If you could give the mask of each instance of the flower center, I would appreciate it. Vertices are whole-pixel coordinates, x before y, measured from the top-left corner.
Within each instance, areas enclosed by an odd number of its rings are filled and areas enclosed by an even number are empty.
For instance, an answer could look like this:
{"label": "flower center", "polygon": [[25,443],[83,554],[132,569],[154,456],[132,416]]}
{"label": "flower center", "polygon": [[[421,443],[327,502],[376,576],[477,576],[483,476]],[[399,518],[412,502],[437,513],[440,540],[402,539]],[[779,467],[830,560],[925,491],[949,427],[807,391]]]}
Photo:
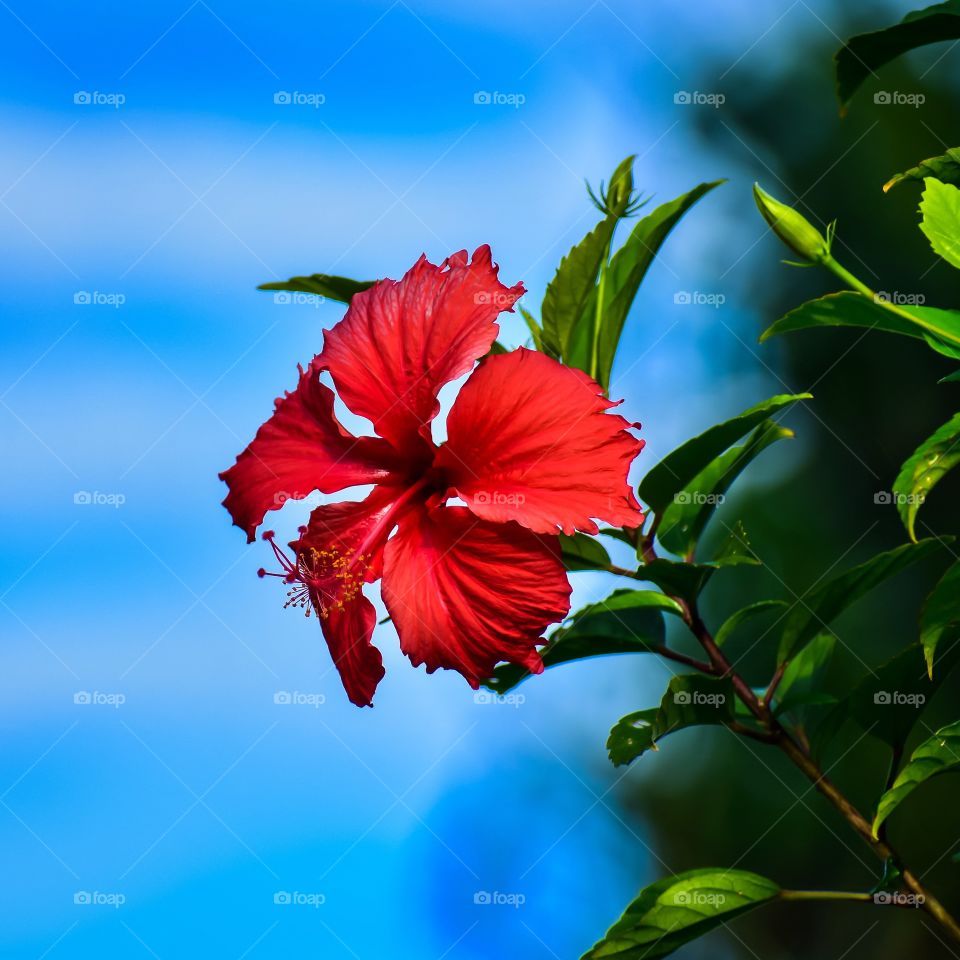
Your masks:
{"label": "flower center", "polygon": [[360,593],[371,556],[361,553],[343,553],[336,547],[321,549],[309,547],[297,553],[292,561],[276,543],[273,531],[266,531],[262,537],[270,543],[283,571],[274,574],[261,568],[257,575],[278,577],[291,585],[284,606],[303,609],[308,618],[313,609],[320,619],[327,619],[332,611],[341,610]]}
{"label": "flower center", "polygon": [[[274,531],[266,531],[261,536],[270,544],[281,567],[281,572],[269,572],[262,568],[257,572],[260,577],[270,576],[280,578],[290,586],[284,606],[303,609],[308,617],[313,609],[320,619],[327,619],[332,611],[340,611],[360,594],[375,555],[382,547],[401,515],[418,502],[422,502],[438,490],[441,477],[430,470],[405,489],[397,490],[395,499],[385,501],[375,521],[365,528],[352,531],[336,545],[327,543],[321,547],[307,546],[296,550],[292,559],[276,544]],[[301,535],[307,534],[309,528],[300,526]]]}

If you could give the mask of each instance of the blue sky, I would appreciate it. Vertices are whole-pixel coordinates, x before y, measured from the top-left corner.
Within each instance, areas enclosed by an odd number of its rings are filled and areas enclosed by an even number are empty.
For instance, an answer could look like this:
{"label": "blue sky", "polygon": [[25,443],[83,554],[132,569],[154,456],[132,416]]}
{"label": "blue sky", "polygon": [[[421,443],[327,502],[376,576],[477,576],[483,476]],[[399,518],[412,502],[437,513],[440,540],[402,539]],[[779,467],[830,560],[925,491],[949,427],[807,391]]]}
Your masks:
{"label": "blue sky", "polygon": [[[710,154],[695,134],[704,107],[675,105],[677,91],[723,90],[723,76],[703,77],[701,61],[762,66],[799,32],[826,29],[806,4],[723,4],[723,30],[703,28],[704,9],[618,2],[460,5],[426,2],[212,6],[0,4],[0,102],[6,134],[0,165],[0,252],[7,267],[0,382],[5,537],[0,566],[4,748],[0,769],[0,842],[7,854],[0,939],[4,956],[287,957],[297,947],[327,957],[474,958],[509,940],[524,957],[572,956],[590,944],[642,883],[663,872],[645,827],[625,820],[617,798],[673,766],[613,772],[601,747],[614,720],[658,696],[664,679],[660,664],[595,662],[526,684],[521,706],[477,704],[462,678],[412,670],[387,626],[378,635],[388,672],[373,711],[353,708],[343,696],[315,623],[281,610],[282,593],[254,575],[267,557],[228,523],[218,479],[341,313],[335,304],[275,304],[256,284],[307,271],[398,277],[424,250],[432,259],[488,241],[506,282],[525,281],[534,312],[560,257],[594,222],[582,180],[606,177],[623,155],[637,153],[637,185],[664,201],[704,180],[731,177],[679,228],[650,275],[630,321],[612,391],[644,426],[647,468],[688,433],[784,387],[752,354],[758,320],[742,307],[741,287],[757,257],[772,255],[747,188],[763,169],[747,150],[739,166]],[[576,576],[576,599],[599,598],[615,584],[592,574]],[[724,308],[674,304],[682,290],[725,295]],[[480,890],[523,895],[523,906],[474,904]],[[322,705],[276,705],[277,691],[307,692]],[[282,536],[304,519],[292,506],[276,522]],[[508,317],[502,339],[520,344],[524,331]],[[480,92],[504,94],[512,103],[475,103]],[[282,892],[307,894],[307,903],[275,904]]]}

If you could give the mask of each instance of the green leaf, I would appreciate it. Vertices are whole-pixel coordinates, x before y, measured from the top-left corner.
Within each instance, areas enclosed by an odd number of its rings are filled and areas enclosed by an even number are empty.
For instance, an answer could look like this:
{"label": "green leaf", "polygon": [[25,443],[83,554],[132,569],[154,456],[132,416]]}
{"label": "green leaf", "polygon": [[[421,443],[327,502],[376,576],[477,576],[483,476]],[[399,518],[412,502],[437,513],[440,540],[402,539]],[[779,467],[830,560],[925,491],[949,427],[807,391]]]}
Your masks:
{"label": "green leaf", "polygon": [[721,647],[730,637],[740,625],[772,609],[785,609],[787,605],[786,601],[769,599],[756,602],[738,610],[727,619],[718,630],[714,638],[716,644]]}
{"label": "green leaf", "polygon": [[929,493],[942,477],[960,462],[960,414],[956,414],[922,443],[903,465],[893,485],[898,511],[911,539],[915,541],[915,520],[921,506]]}
{"label": "green leaf", "polygon": [[492,356],[504,354],[511,352],[510,350],[498,341],[494,341],[485,357],[488,356]]}
{"label": "green leaf", "polygon": [[945,154],[923,160],[916,166],[894,176],[883,186],[884,192],[888,192],[895,186],[905,181],[921,181],[928,177],[932,177],[945,183],[960,183],[960,148],[949,148]]}
{"label": "green leaf", "polygon": [[669,454],[647,473],[639,486],[639,496],[655,514],[660,514],[668,507],[677,492],[684,490],[716,457],[778,410],[798,400],[812,398],[810,393],[775,396],[751,408],[734,418],[711,428],[688,441]]}
{"label": "green leaf", "polygon": [[659,540],[670,552],[682,556],[692,556],[703,531],[719,505],[723,503],[727,491],[740,474],[765,449],[776,441],[793,437],[795,433],[767,418],[758,426],[743,445],[730,448],[714,460],[680,491],[674,494],[673,502],[663,512],[657,535]]}
{"label": "green leaf", "polygon": [[[649,652],[663,646],[665,631],[662,612],[682,616],[682,608],[672,599],[654,591],[618,590],[605,600],[587,606],[574,615],[568,623],[556,629],[540,652],[545,667],[601,655]],[[492,678],[485,685],[499,693],[506,693],[530,675],[527,668],[506,662],[497,667]]]}
{"label": "green leaf", "polygon": [[668,594],[679,598],[689,603],[695,601],[715,572],[722,567],[742,565],[757,565],[761,563],[754,555],[739,521],[732,530],[731,535],[722,545],[715,558],[710,562],[698,563],[671,560],[661,557],[640,566],[638,574],[641,579],[655,584]]}
{"label": "green leaf", "polygon": [[301,292],[318,295],[324,298],[348,304],[354,295],[373,286],[377,281],[358,281],[343,277],[323,274],[314,274],[309,276],[297,276],[285,281],[272,282],[259,285],[257,289],[264,290]]}
{"label": "green leaf", "polygon": [[572,536],[564,534],[559,534],[562,558],[567,571],[604,570],[610,567],[611,561],[609,555],[603,545],[588,535],[578,532]]}
{"label": "green leaf", "polygon": [[700,564],[672,561],[665,558],[659,558],[641,566],[639,572],[642,579],[654,583],[666,593],[690,602],[696,599],[717,568],[711,564]]}
{"label": "green leaf", "polygon": [[761,343],[775,335],[798,330],[822,327],[853,327],[873,329],[925,340],[936,351],[952,358],[960,358],[960,312],[919,306],[898,306],[896,313],[862,294],[850,291],[843,291],[812,300],[791,311],[764,331],[760,338]]}
{"label": "green leaf", "polygon": [[555,275],[546,288],[541,313],[544,340],[557,350],[566,362],[572,365],[573,341],[585,305],[595,289],[600,268],[609,254],[609,246],[619,217],[607,215],[563,258]]}
{"label": "green leaf", "polygon": [[923,218],[919,228],[927,237],[934,251],[956,268],[960,269],[960,188],[929,177],[924,180],[924,188],[920,208]]}
{"label": "green leaf", "polygon": [[559,360],[560,356],[559,350],[559,346],[552,343],[548,343],[544,336],[543,331],[540,325],[530,312],[519,302],[514,306],[516,306],[519,313],[524,320],[531,334],[534,347],[537,351],[542,352],[554,359]]}
{"label": "green leaf", "polygon": [[658,881],[644,888],[626,910],[621,918],[581,960],[657,960],[670,954],[685,944],[742,914],[776,898],[781,890],[773,881],[748,871],[702,868],[681,873]]}
{"label": "green leaf", "polygon": [[891,788],[881,796],[872,826],[873,836],[877,837],[881,825],[887,818],[913,790],[931,778],[960,766],[960,720],[938,730],[931,738],[919,745],[898,775]]}
{"label": "green leaf", "polygon": [[956,382],[960,381],[960,370],[958,370],[944,377],[937,381],[939,385],[940,384],[947,383]]}
{"label": "green leaf", "polygon": [[950,0],[927,8],[909,13],[901,22],[881,30],[852,37],[835,55],[836,93],[843,113],[853,95],[865,80],[890,61],[915,48],[960,37],[960,0]]}
{"label": "green leaf", "polygon": [[893,893],[903,889],[902,871],[895,861],[893,857],[887,857],[884,862],[882,874],[877,883],[869,892],[872,894],[881,893]]}
{"label": "green leaf", "polygon": [[721,544],[712,562],[714,566],[749,565],[760,565],[760,561],[756,556],[751,545],[742,522],[738,520],[729,531],[729,535]]}
{"label": "green leaf", "polygon": [[866,670],[859,681],[845,691],[845,695],[838,705],[832,725],[836,729],[845,717],[852,719],[865,731],[885,742],[895,749],[901,749],[922,712],[944,680],[960,660],[960,642],[937,650],[933,677],[928,676],[923,648],[919,642],[913,642],[892,658],[876,668]]}
{"label": "green leaf", "polygon": [[955,637],[960,627],[960,560],[949,567],[926,600],[922,610],[920,624],[920,641],[923,648],[928,674],[932,679],[936,654],[940,643],[945,637]]}
{"label": "green leaf", "polygon": [[732,681],[729,677],[716,678],[698,674],[680,674],[672,678],[658,708],[639,711],[627,715],[619,720],[612,729],[607,742],[608,755],[615,766],[629,763],[648,750],[656,748],[656,742],[668,734],[680,729],[697,725],[716,725],[729,723],[733,719],[735,699]]}
{"label": "green leaf", "polygon": [[606,390],[609,386],[611,370],[628,313],[649,268],[670,232],[689,209],[708,192],[725,181],[720,180],[701,184],[692,190],[658,207],[636,224],[627,240],[610,260],[606,275],[599,333],[597,380]]}
{"label": "green leaf", "polygon": [[910,566],[942,549],[945,544],[940,540],[931,538],[914,543],[909,543],[882,553],[821,583],[794,605],[785,622],[779,650],[779,663],[789,660],[846,609],[876,586]]}
{"label": "green leaf", "polygon": [[827,695],[825,701],[821,681],[835,651],[836,639],[832,634],[824,633],[817,636],[800,651],[789,663],[777,688],[775,700],[774,711],[779,714],[807,706],[833,702],[834,698]]}
{"label": "green leaf", "polygon": [[634,531],[620,528],[608,527],[604,527],[599,530],[600,534],[619,540],[631,547],[635,547]]}

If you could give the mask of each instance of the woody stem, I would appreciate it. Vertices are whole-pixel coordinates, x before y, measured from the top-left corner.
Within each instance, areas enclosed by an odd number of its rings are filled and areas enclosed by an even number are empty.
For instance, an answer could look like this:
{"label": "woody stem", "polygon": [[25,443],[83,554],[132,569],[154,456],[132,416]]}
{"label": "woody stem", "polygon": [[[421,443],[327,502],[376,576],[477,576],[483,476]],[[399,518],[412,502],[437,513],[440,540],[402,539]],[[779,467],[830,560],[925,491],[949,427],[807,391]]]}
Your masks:
{"label": "woody stem", "polygon": [[[922,884],[917,876],[905,866],[896,851],[882,838],[874,837],[870,823],[824,772],[807,750],[783,727],[770,709],[770,698],[782,675],[775,674],[765,695],[759,698],[747,682],[741,677],[715,641],[700,615],[696,602],[674,597],[684,611],[684,620],[708,656],[710,669],[703,672],[730,678],[736,694],[763,727],[759,732],[735,721],[731,726],[734,732],[777,745],[866,843],[882,862],[891,861],[898,867],[904,886],[916,895],[918,905],[932,917],[954,941],[960,943],[960,925],[939,901]],[[657,557],[651,531],[641,542],[641,553],[646,563]],[[631,576],[643,580],[643,566]]]}

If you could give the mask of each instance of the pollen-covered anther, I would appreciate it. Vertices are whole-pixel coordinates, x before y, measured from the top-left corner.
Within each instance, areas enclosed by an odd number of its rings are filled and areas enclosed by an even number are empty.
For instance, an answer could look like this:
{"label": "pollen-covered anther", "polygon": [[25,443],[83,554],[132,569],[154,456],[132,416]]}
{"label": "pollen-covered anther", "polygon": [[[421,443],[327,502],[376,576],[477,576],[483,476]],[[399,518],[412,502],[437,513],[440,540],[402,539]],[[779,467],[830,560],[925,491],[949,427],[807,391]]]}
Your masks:
{"label": "pollen-covered anther", "polygon": [[300,551],[294,561],[287,557],[271,538],[270,543],[284,571],[279,573],[269,573],[264,570],[264,575],[280,577],[290,586],[284,608],[292,607],[303,609],[308,618],[314,610],[321,619],[328,619],[331,609],[342,610],[345,604],[355,599],[361,592],[365,573],[369,568],[370,557],[362,554],[352,555],[343,553],[335,547],[324,549],[310,547]]}

